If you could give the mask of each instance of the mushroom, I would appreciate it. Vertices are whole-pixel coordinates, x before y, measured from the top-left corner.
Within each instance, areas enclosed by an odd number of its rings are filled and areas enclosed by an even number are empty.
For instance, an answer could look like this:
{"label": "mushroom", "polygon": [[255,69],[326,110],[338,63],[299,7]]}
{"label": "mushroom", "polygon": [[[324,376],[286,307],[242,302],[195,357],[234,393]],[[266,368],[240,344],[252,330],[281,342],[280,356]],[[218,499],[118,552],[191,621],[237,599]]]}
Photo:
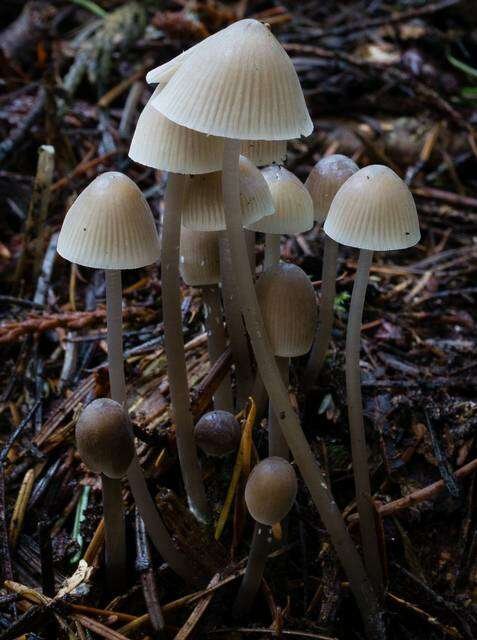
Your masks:
{"label": "mushroom", "polygon": [[[310,281],[302,269],[292,264],[280,263],[265,270],[256,283],[256,290],[264,323],[284,384],[288,387],[289,375],[289,359],[307,353],[311,346],[316,326],[317,312],[315,293]],[[271,404],[269,402],[269,455],[288,458],[288,445],[280,430],[280,426]]]}
{"label": "mushroom", "polygon": [[280,235],[285,234],[297,234],[310,230],[313,225],[313,204],[309,193],[300,180],[291,172],[282,166],[271,166],[262,170],[262,174],[266,181],[271,193],[276,214],[262,218],[257,222],[245,224],[246,228],[256,232],[265,233],[265,247],[264,270],[278,263],[280,259]]}
{"label": "mushroom", "polygon": [[297,478],[293,468],[289,462],[278,456],[272,456],[263,460],[254,467],[248,479],[245,489],[245,499],[248,510],[256,522],[252,544],[245,573],[233,609],[234,618],[240,618],[248,613],[252,605],[261,582],[267,556],[272,540],[272,534],[270,527],[278,523],[285,518],[293,505],[297,491]]}
{"label": "mushroom", "polygon": [[407,186],[390,168],[379,165],[372,165],[357,171],[341,187],[333,200],[324,225],[324,232],[336,242],[360,249],[347,326],[346,347],[346,377],[347,401],[357,505],[360,518],[360,526],[365,564],[377,594],[383,592],[383,577],[376,530],[368,467],[368,460],[363,419],[359,360],[361,323],[366,290],[374,251],[384,251],[408,248],[416,244],[420,238],[419,224],[414,200]]}
{"label": "mushroom", "polygon": [[224,137],[223,190],[227,232],[237,293],[260,373],[281,428],[346,571],[369,635],[375,634],[381,623],[381,609],[367,577],[363,565],[329,489],[322,480],[319,466],[300,427],[299,421],[290,404],[287,391],[273,357],[261,315],[249,265],[240,207],[239,164],[241,140],[287,140],[311,134],[313,127],[294,67],[285,51],[265,25],[252,19],[238,21],[206,40],[183,60],[162,91],[152,102],[152,106],[172,121],[205,134]]}
{"label": "mushroom", "polygon": [[126,549],[123,504],[120,479],[126,474],[135,453],[134,443],[130,430],[127,414],[120,403],[107,398],[99,398],[90,403],[82,412],[76,426],[76,441],[79,454],[85,464],[93,471],[101,474],[105,531],[106,561],[108,582],[111,587],[117,588],[124,585],[126,566]]}
{"label": "mushroom", "polygon": [[[219,232],[210,232],[193,231],[182,226],[181,231],[179,268],[183,280],[188,285],[201,287],[207,336],[209,359],[211,364],[215,363],[226,349],[226,338],[223,318],[219,285],[220,281]],[[233,400],[230,376],[228,373],[214,394],[214,408],[229,411],[233,410]]]}
{"label": "mushroom", "polygon": [[[57,249],[59,254],[71,262],[87,267],[105,270],[106,282],[108,365],[112,399],[124,407],[126,402],[126,389],[123,363],[121,270],[138,268],[154,263],[159,255],[159,243],[153,216],[147,203],[137,186],[126,175],[116,172],[108,172],[100,175],[79,195],[65,216],[59,237]],[[187,579],[191,578],[190,570],[183,557],[175,548],[151,498],[136,454],[127,471],[128,480],[137,505],[153,542],[162,556],[178,574]],[[119,481],[110,479],[109,484],[118,483],[115,491],[120,492]]]}
{"label": "mushroom", "polygon": [[223,457],[236,450],[240,443],[241,435],[241,430],[240,425],[234,415],[227,411],[218,410],[214,410],[203,415],[197,423],[195,427],[195,439],[198,446],[203,452],[210,456],[219,457]]}
{"label": "mushroom", "polygon": [[[305,389],[309,389],[315,381],[323,365],[330,340],[333,323],[333,311],[336,292],[336,273],[338,253],[338,244],[325,233],[322,266],[322,282],[319,314],[315,340],[303,377]],[[336,154],[334,155],[326,156],[316,163],[309,175],[305,183],[313,201],[315,220],[320,227],[325,220],[336,192],[347,179],[359,169],[354,161],[344,155]]]}

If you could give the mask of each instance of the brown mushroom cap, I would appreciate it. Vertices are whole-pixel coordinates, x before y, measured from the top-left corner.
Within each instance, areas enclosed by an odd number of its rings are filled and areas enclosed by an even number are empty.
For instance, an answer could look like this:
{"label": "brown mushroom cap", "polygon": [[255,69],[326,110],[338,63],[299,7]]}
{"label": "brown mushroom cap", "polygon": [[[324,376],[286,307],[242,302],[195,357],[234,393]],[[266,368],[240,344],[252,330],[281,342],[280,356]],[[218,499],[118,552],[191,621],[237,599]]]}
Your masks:
{"label": "brown mushroom cap", "polygon": [[135,450],[133,438],[130,429],[128,414],[119,403],[108,398],[99,398],[90,403],[83,411],[76,425],[76,440],[78,451],[84,463],[94,472],[102,473],[111,478],[118,479],[125,475],[134,455]]}
{"label": "brown mushroom cap", "polygon": [[281,521],[289,512],[295,499],[297,490],[297,480],[295,472],[290,463],[281,457],[274,456],[264,459],[254,467],[248,479],[245,490],[245,500],[249,511],[253,518],[259,523],[271,526]]}
{"label": "brown mushroom cap", "polygon": [[274,355],[284,357],[297,357],[308,352],[312,344],[316,329],[317,317],[317,304],[313,287],[309,279],[300,267],[287,263],[281,263],[269,268],[261,275],[256,284],[256,290],[264,322]]}
{"label": "brown mushroom cap", "polygon": [[240,425],[233,415],[226,411],[216,410],[204,414],[196,424],[194,433],[197,446],[208,455],[220,457],[228,454],[236,450],[240,442],[241,436],[241,430]]}

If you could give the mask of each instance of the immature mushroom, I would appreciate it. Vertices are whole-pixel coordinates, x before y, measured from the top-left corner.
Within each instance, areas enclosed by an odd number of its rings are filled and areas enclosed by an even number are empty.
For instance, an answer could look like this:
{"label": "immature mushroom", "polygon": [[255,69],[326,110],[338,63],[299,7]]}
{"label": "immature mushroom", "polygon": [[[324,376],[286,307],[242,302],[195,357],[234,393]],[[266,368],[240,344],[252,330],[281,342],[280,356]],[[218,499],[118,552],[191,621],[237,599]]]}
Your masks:
{"label": "immature mushroom", "polygon": [[[284,384],[288,387],[289,373],[289,359],[306,354],[311,346],[316,326],[317,312],[315,293],[310,281],[302,269],[293,264],[281,263],[267,269],[257,281],[256,290],[264,323]],[[280,430],[280,426],[271,404],[269,402],[269,455],[288,458],[288,445]]]}
{"label": "immature mushroom", "polygon": [[[106,282],[108,365],[112,399],[124,407],[126,400],[126,389],[124,373],[122,335],[122,305],[121,270],[138,268],[154,263],[159,255],[159,243],[153,216],[147,203],[137,186],[126,175],[116,172],[108,172],[100,175],[80,194],[66,214],[58,240],[58,253],[71,262],[87,267],[105,270]],[[134,498],[153,542],[163,557],[177,573],[186,579],[190,579],[190,570],[183,558],[175,548],[151,498],[136,456],[134,456],[127,474]]]}
{"label": "immature mushroom", "polygon": [[295,471],[289,462],[279,457],[275,456],[266,458],[254,467],[248,479],[245,490],[245,499],[249,512],[256,522],[252,544],[245,573],[233,609],[234,618],[240,618],[248,613],[252,605],[261,582],[271,539],[271,532],[269,527],[278,523],[285,518],[293,505],[297,490],[297,481]]}
{"label": "immature mushroom", "polygon": [[126,565],[126,548],[124,534],[125,527],[124,523],[123,504],[120,479],[126,474],[135,454],[134,443],[130,430],[127,414],[121,405],[115,401],[107,398],[100,398],[90,403],[83,411],[76,425],[76,441],[79,454],[85,464],[94,472],[101,473],[103,498],[103,508],[105,528],[106,560],[108,583],[116,589],[124,585]]}
{"label": "immature mushroom", "polygon": [[248,229],[265,234],[265,249],[264,270],[278,263],[280,259],[280,235],[285,234],[297,234],[310,230],[313,225],[313,205],[311,197],[304,185],[292,172],[281,166],[270,166],[261,171],[270,189],[275,209],[275,214],[245,225]]}
{"label": "immature mushroom", "polygon": [[293,455],[315,502],[350,581],[350,585],[358,603],[369,637],[381,630],[381,611],[359,556],[328,488],[322,480],[319,466],[303,434],[270,349],[259,307],[249,266],[245,239],[242,230],[240,206],[239,171],[240,140],[287,140],[311,134],[313,128],[295,70],[287,54],[266,26],[253,19],[237,21],[208,40],[186,57],[160,94],[152,102],[152,106],[175,122],[206,134],[224,137],[223,188],[227,230],[237,291],[260,374]]}
{"label": "immature mushroom", "polygon": [[[226,349],[226,337],[223,317],[219,284],[220,280],[219,232],[210,232],[193,231],[182,226],[181,231],[179,268],[183,280],[188,285],[201,287],[207,336],[208,350],[210,363],[214,364],[220,357]],[[229,411],[233,411],[233,400],[230,375],[227,374],[214,394],[214,408]]]}
{"label": "immature mushroom", "polygon": [[[338,244],[325,234],[322,267],[322,282],[319,314],[315,340],[304,374],[305,389],[309,389],[315,381],[323,365],[331,336],[333,321],[333,311],[336,292],[336,275],[338,252]],[[354,161],[343,155],[336,154],[324,157],[314,166],[305,183],[313,201],[315,220],[320,227],[325,220],[333,199],[341,185],[353,174],[358,171],[358,167]]]}
{"label": "immature mushroom", "polygon": [[366,567],[377,592],[382,593],[383,581],[368,468],[368,460],[363,419],[359,360],[361,323],[366,290],[374,251],[384,251],[408,248],[416,244],[420,238],[419,224],[414,200],[407,186],[390,168],[379,165],[372,165],[364,168],[353,174],[341,187],[334,198],[323,229],[335,242],[360,249],[348,320],[346,342],[346,373],[347,401],[357,502],[360,519],[361,536]]}
{"label": "immature mushroom", "polygon": [[241,435],[241,429],[239,423],[232,413],[220,410],[216,410],[204,414],[197,423],[195,427],[195,437],[197,445],[202,451],[208,455],[218,457],[222,457],[231,453],[237,449],[240,443]]}

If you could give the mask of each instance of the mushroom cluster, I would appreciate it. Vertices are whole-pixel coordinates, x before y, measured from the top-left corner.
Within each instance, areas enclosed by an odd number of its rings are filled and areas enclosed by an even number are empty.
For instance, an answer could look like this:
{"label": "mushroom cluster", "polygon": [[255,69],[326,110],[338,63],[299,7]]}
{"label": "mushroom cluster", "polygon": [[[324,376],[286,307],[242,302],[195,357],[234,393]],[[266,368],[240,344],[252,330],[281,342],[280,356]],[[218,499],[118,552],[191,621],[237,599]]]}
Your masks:
{"label": "mushroom cluster", "polygon": [[[268,401],[268,457],[253,468],[245,488],[245,502],[256,524],[248,565],[234,608],[237,617],[249,611],[258,590],[270,546],[270,530],[290,512],[297,490],[295,467],[301,475],[345,571],[369,637],[381,637],[384,582],[375,523],[362,412],[359,361],[361,319],[373,252],[407,248],[419,241],[419,226],[412,196],[400,178],[385,166],[372,166],[359,169],[352,159],[337,155],[321,158],[304,184],[284,166],[288,141],[312,134],[313,127],[294,66],[268,26],[252,18],[237,21],[147,74],[148,82],[157,85],[139,117],[129,151],[131,160],[168,173],[160,242],[152,212],[137,186],[127,176],[115,172],[100,174],[77,199],[65,217],[58,244],[58,253],[75,264],[105,270],[106,284],[108,365],[112,400],[98,399],[85,408],[77,424],[78,451],[87,465],[102,476],[108,571],[113,581],[125,572],[125,543],[121,478],[126,475],[145,526],[163,559],[186,580],[197,578],[167,531],[147,487],[136,453],[128,412],[122,340],[122,304],[121,271],[153,264],[161,257],[162,316],[171,408],[181,473],[190,510],[203,524],[212,520],[201,464],[209,456],[224,457],[238,449],[242,455],[242,429],[234,414],[242,413],[253,389],[264,388]],[[310,354],[301,383],[310,392],[325,361],[332,334],[339,243],[360,250],[347,327],[346,376],[350,433],[364,563],[349,533],[318,462],[304,434],[289,395],[290,360]],[[213,407],[194,424],[186,366],[181,305],[181,280],[201,291],[210,365],[216,364],[230,343],[233,365],[214,390]],[[301,268],[280,261],[280,237],[309,231],[315,221],[324,227],[323,269],[319,312],[312,283]],[[255,233],[265,234],[265,257],[261,275],[256,281]]]}

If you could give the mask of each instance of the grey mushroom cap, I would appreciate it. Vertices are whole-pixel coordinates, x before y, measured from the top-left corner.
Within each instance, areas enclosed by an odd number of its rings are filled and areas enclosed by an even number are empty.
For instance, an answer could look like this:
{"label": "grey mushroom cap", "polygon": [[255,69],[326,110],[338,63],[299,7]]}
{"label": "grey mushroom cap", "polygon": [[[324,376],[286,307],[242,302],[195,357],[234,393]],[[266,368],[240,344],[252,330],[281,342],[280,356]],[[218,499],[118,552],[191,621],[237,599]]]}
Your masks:
{"label": "grey mushroom cap", "polygon": [[222,457],[236,450],[240,442],[241,436],[241,431],[240,424],[232,414],[226,411],[220,410],[216,410],[204,414],[196,424],[194,433],[197,446],[205,453],[211,456]]}
{"label": "grey mushroom cap", "polygon": [[245,499],[249,512],[256,521],[262,524],[271,526],[283,520],[290,510],[296,497],[297,489],[297,481],[296,474],[291,464],[283,458],[277,456],[273,456],[265,459],[255,466],[248,479],[245,490]]}

